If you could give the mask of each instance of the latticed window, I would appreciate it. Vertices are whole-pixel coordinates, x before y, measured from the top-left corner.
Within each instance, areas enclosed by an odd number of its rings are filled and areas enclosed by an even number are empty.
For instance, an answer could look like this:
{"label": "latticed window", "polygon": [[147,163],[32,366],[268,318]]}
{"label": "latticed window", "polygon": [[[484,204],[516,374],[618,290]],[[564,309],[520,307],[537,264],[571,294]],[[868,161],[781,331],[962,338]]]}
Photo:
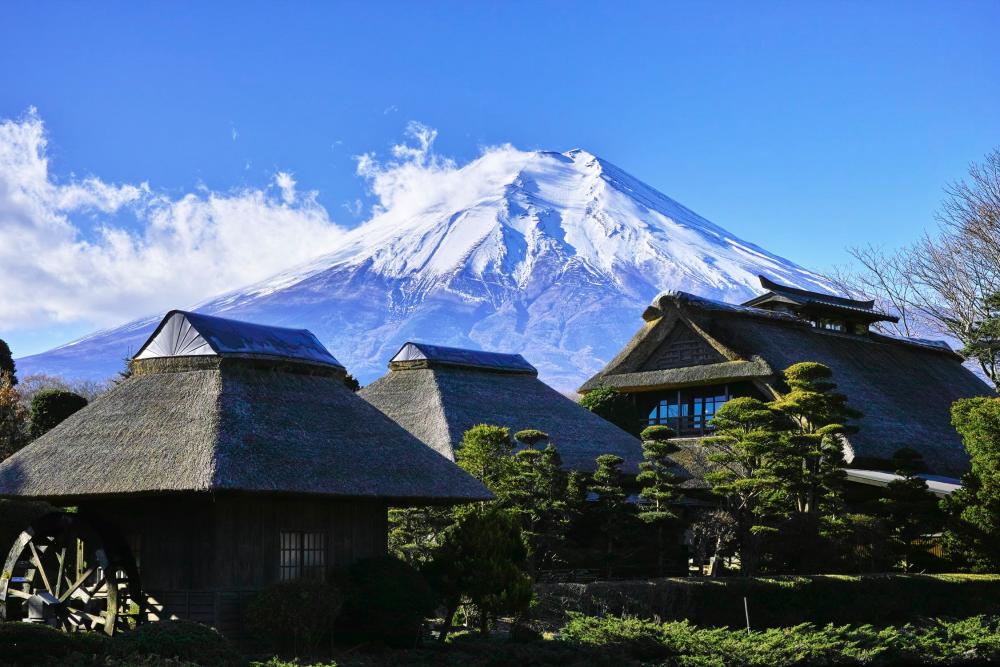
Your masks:
{"label": "latticed window", "polygon": [[716,412],[730,397],[729,386],[719,386],[672,392],[653,406],[646,421],[648,425],[661,424],[671,426],[679,435],[700,435],[712,430],[712,420]]}
{"label": "latticed window", "polygon": [[326,563],[326,546],[325,533],[319,532],[280,532],[280,581],[300,580],[323,581],[325,577]]}

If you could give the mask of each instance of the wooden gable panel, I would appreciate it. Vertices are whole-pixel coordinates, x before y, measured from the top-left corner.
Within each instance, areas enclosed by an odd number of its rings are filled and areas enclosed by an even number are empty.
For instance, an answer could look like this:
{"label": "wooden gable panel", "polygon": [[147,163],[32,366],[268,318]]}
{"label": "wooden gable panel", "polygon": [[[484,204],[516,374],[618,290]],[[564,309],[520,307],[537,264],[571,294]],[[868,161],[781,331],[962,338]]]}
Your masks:
{"label": "wooden gable panel", "polygon": [[702,337],[682,322],[677,322],[673,329],[641,366],[642,371],[679,368],[728,361],[725,357],[715,349]]}

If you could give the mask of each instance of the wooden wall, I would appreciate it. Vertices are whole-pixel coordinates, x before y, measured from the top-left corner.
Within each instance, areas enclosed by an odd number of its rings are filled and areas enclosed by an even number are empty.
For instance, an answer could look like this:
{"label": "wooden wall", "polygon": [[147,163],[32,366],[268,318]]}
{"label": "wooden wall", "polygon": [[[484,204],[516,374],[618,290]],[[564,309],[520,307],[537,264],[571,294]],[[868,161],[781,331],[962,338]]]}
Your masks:
{"label": "wooden wall", "polygon": [[362,558],[385,555],[387,548],[387,508],[385,503],[361,500],[309,499],[233,495],[198,497],[168,497],[105,501],[86,506],[118,530],[134,548],[144,592],[156,599],[156,617],[178,617],[208,623],[231,635],[238,634],[239,610],[229,609],[260,589],[279,581],[279,534],[286,531],[319,532],[325,533],[327,580]]}

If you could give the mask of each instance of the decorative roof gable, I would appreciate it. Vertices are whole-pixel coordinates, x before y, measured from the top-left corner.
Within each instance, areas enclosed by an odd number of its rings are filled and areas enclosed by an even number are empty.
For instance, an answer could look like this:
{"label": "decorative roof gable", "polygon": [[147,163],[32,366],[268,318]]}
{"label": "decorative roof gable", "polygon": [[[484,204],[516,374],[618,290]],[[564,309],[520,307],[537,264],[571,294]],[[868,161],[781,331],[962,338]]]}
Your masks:
{"label": "decorative roof gable", "polygon": [[438,365],[464,367],[506,372],[537,374],[537,370],[519,354],[510,354],[441,346],[408,341],[390,361],[389,368],[397,370],[409,367],[424,367],[430,365]]}

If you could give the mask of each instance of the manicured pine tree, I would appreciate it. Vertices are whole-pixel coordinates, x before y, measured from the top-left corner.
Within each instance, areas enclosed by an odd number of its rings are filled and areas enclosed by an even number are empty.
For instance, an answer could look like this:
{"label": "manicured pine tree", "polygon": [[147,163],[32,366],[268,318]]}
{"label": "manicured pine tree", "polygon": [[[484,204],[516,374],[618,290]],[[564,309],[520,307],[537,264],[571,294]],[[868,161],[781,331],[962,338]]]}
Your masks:
{"label": "manicured pine tree", "polygon": [[671,507],[680,497],[676,484],[677,480],[672,471],[675,465],[669,456],[679,450],[671,441],[676,434],[669,426],[655,425],[642,430],[643,461],[639,465],[640,471],[635,480],[642,486],[639,493],[640,501],[637,516],[639,520],[655,528],[657,536],[657,558],[658,576],[664,576],[664,563],[665,559],[664,532],[666,525],[678,517]]}
{"label": "manicured pine tree", "polygon": [[506,503],[510,480],[513,470],[513,453],[514,445],[508,428],[484,424],[479,424],[467,430],[456,454],[456,463],[465,470],[481,481],[495,494],[501,503]]}
{"label": "manicured pine tree", "polygon": [[914,564],[914,559],[926,550],[916,542],[924,535],[933,531],[940,523],[937,498],[928,490],[927,482],[916,474],[924,468],[920,454],[908,447],[897,451],[893,458],[897,474],[902,477],[888,483],[884,497],[880,499],[878,513],[889,532],[889,546],[903,572],[909,572]]}
{"label": "manicured pine tree", "polygon": [[970,457],[970,469],[962,478],[962,486],[941,501],[941,505],[946,515],[945,547],[948,554],[955,562],[976,572],[1000,572],[1000,399],[981,397],[959,400],[952,407],[952,422],[962,437],[964,446]]}
{"label": "manicured pine tree", "polygon": [[989,295],[982,301],[983,319],[975,325],[967,334],[962,354],[967,358],[976,360],[988,377],[993,378],[998,390],[1000,390],[1000,291]]}
{"label": "manicured pine tree", "polygon": [[756,574],[760,558],[760,538],[765,533],[775,531],[774,524],[782,511],[781,479],[776,473],[775,457],[781,446],[780,416],[767,404],[752,397],[739,397],[726,402],[713,417],[715,435],[702,440],[708,451],[707,460],[714,464],[713,470],[704,476],[714,493],[724,498],[726,508],[735,520],[742,572],[747,576]]}
{"label": "manicured pine tree", "polygon": [[606,574],[610,579],[615,559],[615,548],[628,526],[628,521],[631,517],[628,505],[626,501],[627,496],[624,487],[624,476],[621,470],[624,460],[621,456],[605,454],[596,458],[597,467],[591,478],[589,491],[596,496],[593,506],[593,510],[599,522],[601,532],[605,540],[605,554]]}
{"label": "manicured pine tree", "polygon": [[487,634],[491,623],[501,614],[509,614],[518,617],[526,612],[533,599],[532,580],[526,572],[528,553],[517,516],[511,511],[494,506],[476,507],[463,515],[445,531],[441,543],[433,552],[431,561],[424,571],[430,583],[440,595],[446,609],[444,624],[440,633],[441,643],[445,641],[458,608],[464,604],[473,604],[479,612],[479,629],[482,634]]}
{"label": "manicured pine tree", "polygon": [[10,375],[10,385],[15,386],[19,383],[16,375],[16,365],[13,359],[11,350],[8,345],[4,340],[0,339],[0,374],[7,373]]}
{"label": "manicured pine tree", "polygon": [[439,545],[444,530],[455,522],[451,507],[427,506],[399,508],[390,509],[388,513],[389,532],[388,537],[388,546],[389,552],[413,566],[417,567],[428,562],[434,549]]}
{"label": "manicured pine tree", "polygon": [[790,391],[771,403],[771,407],[786,417],[787,429],[781,441],[783,455],[775,459],[785,490],[792,500],[794,511],[803,514],[818,516],[825,505],[836,500],[840,492],[840,483],[843,478],[843,435],[857,429],[846,425],[849,419],[861,417],[861,413],[848,406],[846,396],[836,392],[836,385],[832,380],[832,371],[825,365],[812,362],[805,362],[791,365],[783,374]]}

